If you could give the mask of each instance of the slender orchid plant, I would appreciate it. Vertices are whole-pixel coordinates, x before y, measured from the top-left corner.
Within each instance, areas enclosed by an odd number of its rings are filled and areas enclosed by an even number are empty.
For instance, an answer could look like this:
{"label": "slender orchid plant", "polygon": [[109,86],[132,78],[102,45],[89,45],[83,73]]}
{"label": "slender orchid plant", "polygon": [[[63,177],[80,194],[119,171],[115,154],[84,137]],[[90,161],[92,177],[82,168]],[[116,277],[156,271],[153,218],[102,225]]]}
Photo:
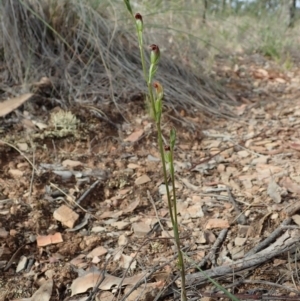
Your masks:
{"label": "slender orchid plant", "polygon": [[185,285],[185,270],[183,254],[181,250],[181,246],[177,215],[177,208],[175,182],[174,157],[174,151],[176,139],[176,133],[175,129],[171,129],[169,136],[169,145],[164,145],[163,136],[161,125],[161,121],[163,110],[163,101],[164,91],[162,86],[159,82],[154,80],[160,58],[160,50],[157,44],[150,45],[150,64],[147,72],[147,62],[145,58],[145,53],[143,39],[143,33],[144,27],[142,15],[138,13],[134,14],[129,0],[124,0],[127,9],[134,20],[137,34],[143,73],[148,89],[148,93],[147,98],[149,102],[151,112],[151,116],[154,120],[157,131],[158,144],[161,158],[164,180],[167,195],[169,212],[173,228],[175,242],[178,253],[178,265],[181,277],[181,301],[186,301],[187,299]]}

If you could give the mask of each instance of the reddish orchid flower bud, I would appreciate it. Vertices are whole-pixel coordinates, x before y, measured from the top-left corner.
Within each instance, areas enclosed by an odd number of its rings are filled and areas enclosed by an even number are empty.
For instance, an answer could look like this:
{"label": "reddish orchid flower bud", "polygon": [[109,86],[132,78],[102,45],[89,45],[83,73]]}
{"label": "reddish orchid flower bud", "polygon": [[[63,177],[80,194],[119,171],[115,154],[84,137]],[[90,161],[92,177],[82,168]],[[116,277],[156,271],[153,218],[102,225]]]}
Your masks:
{"label": "reddish orchid flower bud", "polygon": [[163,89],[162,85],[158,82],[157,81],[153,83],[153,87],[155,88],[157,99],[160,99],[160,101],[163,97]]}
{"label": "reddish orchid flower bud", "polygon": [[151,50],[151,54],[150,59],[151,64],[155,65],[157,64],[160,57],[160,52],[159,47],[155,44],[151,44],[153,45],[150,45]]}
{"label": "reddish orchid flower bud", "polygon": [[138,31],[142,32],[143,30],[143,19],[141,14],[140,13],[136,13],[135,16],[136,23],[138,30]]}

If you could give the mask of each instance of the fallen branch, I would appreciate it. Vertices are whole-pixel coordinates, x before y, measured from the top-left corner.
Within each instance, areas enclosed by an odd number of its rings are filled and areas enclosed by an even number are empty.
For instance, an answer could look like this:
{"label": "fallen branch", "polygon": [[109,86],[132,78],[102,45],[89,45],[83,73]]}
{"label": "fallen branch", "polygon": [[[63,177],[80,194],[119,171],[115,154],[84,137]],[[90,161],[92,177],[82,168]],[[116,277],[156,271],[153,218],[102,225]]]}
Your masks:
{"label": "fallen branch", "polygon": [[264,241],[260,242],[257,246],[252,249],[247,253],[246,253],[244,257],[248,257],[260,251],[266,247],[276,239],[284,230],[284,226],[285,226],[291,223],[292,219],[290,218],[288,218],[284,220],[279,227],[274,230]]}
{"label": "fallen branch", "polygon": [[[282,301],[298,301],[300,300],[299,296],[285,296],[287,295],[280,296],[272,295],[254,294],[255,295],[247,294],[233,294],[235,297],[241,300],[248,300],[271,301],[279,300]],[[205,293],[201,293],[202,296],[214,298],[226,298],[226,296],[224,294],[220,293],[212,293],[212,294],[204,292]]]}
{"label": "fallen branch", "polygon": [[186,275],[186,284],[189,286],[194,285],[198,285],[207,281],[208,277],[213,278],[223,276],[240,271],[254,267],[263,263],[269,260],[274,257],[292,249],[299,240],[300,230],[292,230],[286,232],[280,237],[271,245],[267,248],[257,253],[236,261],[229,265],[224,266],[220,266],[206,271],[203,271],[192,274]]}

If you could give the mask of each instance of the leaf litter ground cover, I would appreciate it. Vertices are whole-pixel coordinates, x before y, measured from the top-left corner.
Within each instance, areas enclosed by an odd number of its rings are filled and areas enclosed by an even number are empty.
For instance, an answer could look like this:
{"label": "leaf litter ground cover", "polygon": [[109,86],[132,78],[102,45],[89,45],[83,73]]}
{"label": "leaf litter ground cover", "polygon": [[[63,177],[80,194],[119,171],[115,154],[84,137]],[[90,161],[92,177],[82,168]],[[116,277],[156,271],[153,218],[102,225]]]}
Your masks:
{"label": "leaf litter ground cover", "polygon": [[[50,118],[42,119],[23,111],[24,118],[1,136],[0,265],[0,300],[86,300],[91,296],[97,300],[157,300],[164,297],[167,301],[176,298],[180,284],[177,275],[175,248],[172,239],[171,223],[168,216],[165,184],[162,180],[155,133],[146,112],[140,110],[119,130],[81,110],[74,108],[71,113],[76,117],[76,126],[63,131],[60,124],[52,125],[55,118],[44,112],[39,113]],[[188,131],[177,126],[178,138],[176,156],[177,189],[180,227],[187,267],[187,283],[190,298],[204,300],[209,295],[220,298],[220,294],[197,269],[195,263],[242,300],[265,295],[280,297],[284,300],[298,300],[298,248],[300,217],[299,114],[299,70],[284,72],[262,59],[258,64],[255,57],[242,57],[234,67],[222,61],[216,62],[215,77],[230,78],[226,85],[239,97],[240,105],[235,109],[240,118],[236,120],[211,119],[201,131]],[[193,121],[200,124],[202,117],[194,116]],[[50,115],[61,112],[59,108],[54,108]],[[165,130],[171,125],[165,120]]]}

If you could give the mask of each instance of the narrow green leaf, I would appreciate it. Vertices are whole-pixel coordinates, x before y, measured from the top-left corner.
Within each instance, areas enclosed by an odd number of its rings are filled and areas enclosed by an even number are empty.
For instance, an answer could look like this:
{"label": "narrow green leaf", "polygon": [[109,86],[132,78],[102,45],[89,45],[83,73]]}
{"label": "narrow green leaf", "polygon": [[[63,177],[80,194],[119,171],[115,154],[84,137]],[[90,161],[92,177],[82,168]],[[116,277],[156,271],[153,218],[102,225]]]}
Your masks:
{"label": "narrow green leaf", "polygon": [[130,0],[124,0],[125,6],[126,4],[127,9],[132,16],[133,16],[133,12],[131,7]]}
{"label": "narrow green leaf", "polygon": [[171,150],[173,150],[175,146],[176,138],[176,132],[174,128],[173,127],[170,131],[170,146]]}

